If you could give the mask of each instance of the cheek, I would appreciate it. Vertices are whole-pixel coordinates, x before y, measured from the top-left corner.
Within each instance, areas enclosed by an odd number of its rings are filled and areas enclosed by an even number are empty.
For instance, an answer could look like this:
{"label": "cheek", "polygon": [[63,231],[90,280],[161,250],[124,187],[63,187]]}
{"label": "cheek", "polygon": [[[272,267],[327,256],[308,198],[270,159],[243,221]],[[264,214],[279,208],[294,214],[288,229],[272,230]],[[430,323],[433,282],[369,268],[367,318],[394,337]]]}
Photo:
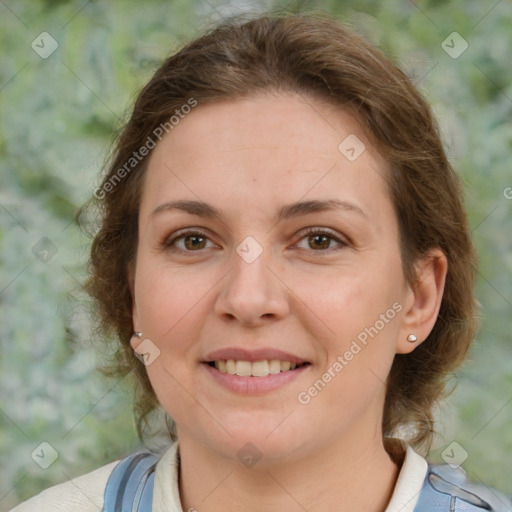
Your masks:
{"label": "cheek", "polygon": [[138,317],[145,331],[152,334],[159,343],[164,344],[171,339],[177,339],[178,332],[187,331],[194,325],[194,320],[203,306],[201,300],[208,291],[208,286],[205,282],[204,276],[197,272],[193,274],[177,268],[168,268],[148,259],[142,259],[137,270],[136,287],[136,300]]}
{"label": "cheek", "polygon": [[205,301],[201,300],[207,292],[204,283],[204,275],[189,275],[174,268],[167,268],[148,258],[141,257],[138,261],[135,290],[138,316],[144,336],[148,338],[158,347],[159,355],[146,369],[151,383],[159,401],[167,412],[179,423],[184,421],[191,415],[201,414],[193,394],[194,385],[190,365],[196,358],[196,344],[201,326],[201,315],[205,314]]}
{"label": "cheek", "polygon": [[[316,313],[330,330],[332,335],[338,338],[344,338],[355,335],[366,328],[371,326],[400,299],[399,288],[395,283],[400,283],[399,279],[383,268],[369,266],[361,268],[350,267],[337,271],[326,272],[325,276],[317,275],[301,276],[299,294],[302,301],[310,307],[312,312]],[[391,310],[391,317],[395,316]]]}
{"label": "cheek", "polygon": [[[339,274],[333,273],[326,284],[324,293],[314,292],[313,281],[303,283],[308,285],[310,294],[306,301],[328,326],[323,343],[326,354],[326,367],[337,375],[345,374],[343,379],[335,379],[340,386],[339,393],[345,384],[355,390],[356,386],[365,385],[371,381],[378,386],[378,380],[385,381],[395,353],[396,341],[400,326],[402,306],[401,288],[402,278],[400,273],[388,269],[395,268],[388,262],[389,266],[379,262],[373,266],[369,265],[362,269],[350,269]],[[343,371],[335,372],[331,367],[341,356]],[[339,383],[347,378],[346,384]]]}
{"label": "cheek", "polygon": [[[391,300],[392,295],[385,289],[379,290],[376,283],[370,294],[359,282],[345,287],[344,292],[332,297],[330,301],[323,304],[317,303],[328,315],[330,329],[336,334],[325,339],[323,344],[326,354],[326,360],[316,379],[312,380],[311,385],[322,390],[313,407],[320,413],[328,409],[339,425],[346,425],[354,418],[371,409],[370,405],[384,396],[387,376],[390,370],[395,353],[396,340],[400,319],[400,303]],[[312,389],[313,395],[318,391]]]}

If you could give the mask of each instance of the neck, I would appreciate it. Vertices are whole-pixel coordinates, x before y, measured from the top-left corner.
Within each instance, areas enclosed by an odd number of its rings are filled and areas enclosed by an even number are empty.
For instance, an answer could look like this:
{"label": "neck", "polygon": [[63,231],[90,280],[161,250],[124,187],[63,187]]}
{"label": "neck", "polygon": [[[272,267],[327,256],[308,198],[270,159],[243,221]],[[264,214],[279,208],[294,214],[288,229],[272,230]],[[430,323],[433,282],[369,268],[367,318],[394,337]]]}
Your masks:
{"label": "neck", "polygon": [[199,510],[203,512],[222,512],[243,510],[249,512],[264,510],[279,510],[283,512],[337,510],[349,510],[355,512],[384,512],[391,498],[400,469],[384,448],[381,437],[363,440],[351,437],[349,442],[340,441],[335,445],[330,444],[327,449],[310,454],[306,457],[290,459],[274,464],[256,464],[250,468],[246,468],[236,460],[228,459],[199,445],[192,439],[183,436],[179,441],[180,459],[180,471],[179,484],[183,510]]}

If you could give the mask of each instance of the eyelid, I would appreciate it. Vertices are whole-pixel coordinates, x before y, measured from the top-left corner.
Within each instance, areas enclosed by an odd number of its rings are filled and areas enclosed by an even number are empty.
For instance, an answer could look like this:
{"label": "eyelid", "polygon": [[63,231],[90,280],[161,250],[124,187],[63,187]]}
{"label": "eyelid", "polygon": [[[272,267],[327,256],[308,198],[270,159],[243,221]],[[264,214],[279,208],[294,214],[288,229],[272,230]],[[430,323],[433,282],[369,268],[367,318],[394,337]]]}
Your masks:
{"label": "eyelid", "polygon": [[[309,235],[314,234],[326,235],[333,240],[338,243],[339,247],[325,249],[323,250],[306,249],[298,248],[301,250],[309,251],[319,255],[327,255],[342,249],[351,245],[351,240],[347,237],[339,234],[330,228],[316,226],[311,226],[302,230],[298,234],[298,242],[294,244],[294,247],[301,241]],[[178,240],[190,236],[198,235],[204,237],[213,243],[210,236],[207,231],[201,228],[195,228],[194,227],[181,229],[164,238],[159,244],[161,249],[170,251],[175,250],[188,253],[201,253],[204,249],[196,251],[190,251],[176,248],[172,245]]]}
{"label": "eyelid", "polygon": [[338,250],[352,245],[351,241],[347,236],[341,235],[335,231],[330,228],[321,227],[317,226],[318,227],[310,227],[306,228],[299,233],[299,241],[311,234],[315,234],[326,235],[330,238],[338,243],[341,247],[334,248],[330,248],[323,250],[310,250],[313,252],[319,254],[323,253],[327,255]]}
{"label": "eyelid", "polygon": [[[163,239],[159,244],[160,247],[165,250],[169,250],[174,246],[170,245],[174,243],[179,239],[184,238],[187,236],[199,235],[204,237],[211,241],[211,237],[206,230],[199,228],[195,228],[184,228],[172,233],[172,234],[163,238]],[[186,252],[200,252],[198,251],[183,251]]]}

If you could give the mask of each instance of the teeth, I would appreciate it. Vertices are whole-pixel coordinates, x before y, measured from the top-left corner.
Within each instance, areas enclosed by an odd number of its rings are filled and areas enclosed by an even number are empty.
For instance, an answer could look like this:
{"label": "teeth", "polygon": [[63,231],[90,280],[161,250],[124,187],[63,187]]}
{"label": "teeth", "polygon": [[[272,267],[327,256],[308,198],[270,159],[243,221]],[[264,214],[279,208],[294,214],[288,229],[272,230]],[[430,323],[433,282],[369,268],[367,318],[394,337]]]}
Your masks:
{"label": "teeth", "polygon": [[252,365],[251,362],[247,361],[236,361],[236,368],[235,373],[240,376],[251,376]]}
{"label": "teeth", "polygon": [[281,362],[278,360],[270,360],[269,363],[269,373],[271,374],[275,374],[280,373],[281,369]]}
{"label": "teeth", "polygon": [[286,371],[290,370],[291,366],[291,362],[287,361],[281,361],[280,363],[280,367],[281,371]]}
{"label": "teeth", "polygon": [[236,373],[236,364],[234,360],[227,360],[226,363],[226,373],[233,375]]}
{"label": "teeth", "polygon": [[252,376],[259,377],[266,377],[269,373],[269,365],[267,360],[265,360],[261,361],[253,362],[251,366],[251,372]]}
{"label": "teeth", "polygon": [[233,375],[243,376],[264,377],[268,376],[270,374],[275,374],[295,369],[298,365],[289,361],[271,360],[264,360],[253,362],[241,360],[219,360],[214,362],[215,368],[221,372]]}

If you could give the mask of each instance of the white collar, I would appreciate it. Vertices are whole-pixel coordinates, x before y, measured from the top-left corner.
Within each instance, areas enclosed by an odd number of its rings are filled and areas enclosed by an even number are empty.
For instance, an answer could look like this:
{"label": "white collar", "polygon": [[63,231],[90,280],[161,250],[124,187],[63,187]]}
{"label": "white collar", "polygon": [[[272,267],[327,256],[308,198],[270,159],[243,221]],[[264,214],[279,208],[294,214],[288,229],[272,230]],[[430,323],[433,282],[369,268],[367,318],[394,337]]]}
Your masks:
{"label": "white collar", "polygon": [[152,508],[153,512],[183,512],[179,493],[178,472],[179,456],[178,445],[178,441],[174,441],[161,458],[158,463],[155,470],[155,475],[153,497],[153,503]]}
{"label": "white collar", "polygon": [[427,472],[428,468],[428,464],[426,460],[407,445],[407,450],[392,497],[385,511],[386,512],[413,512],[420,495]]}
{"label": "white collar", "polygon": [[[428,467],[427,461],[413,450],[409,445],[407,450],[392,497],[385,512],[413,512],[421,491]],[[178,442],[176,441],[166,451],[156,466],[153,500],[153,512],[183,512],[179,493],[178,472]]]}

